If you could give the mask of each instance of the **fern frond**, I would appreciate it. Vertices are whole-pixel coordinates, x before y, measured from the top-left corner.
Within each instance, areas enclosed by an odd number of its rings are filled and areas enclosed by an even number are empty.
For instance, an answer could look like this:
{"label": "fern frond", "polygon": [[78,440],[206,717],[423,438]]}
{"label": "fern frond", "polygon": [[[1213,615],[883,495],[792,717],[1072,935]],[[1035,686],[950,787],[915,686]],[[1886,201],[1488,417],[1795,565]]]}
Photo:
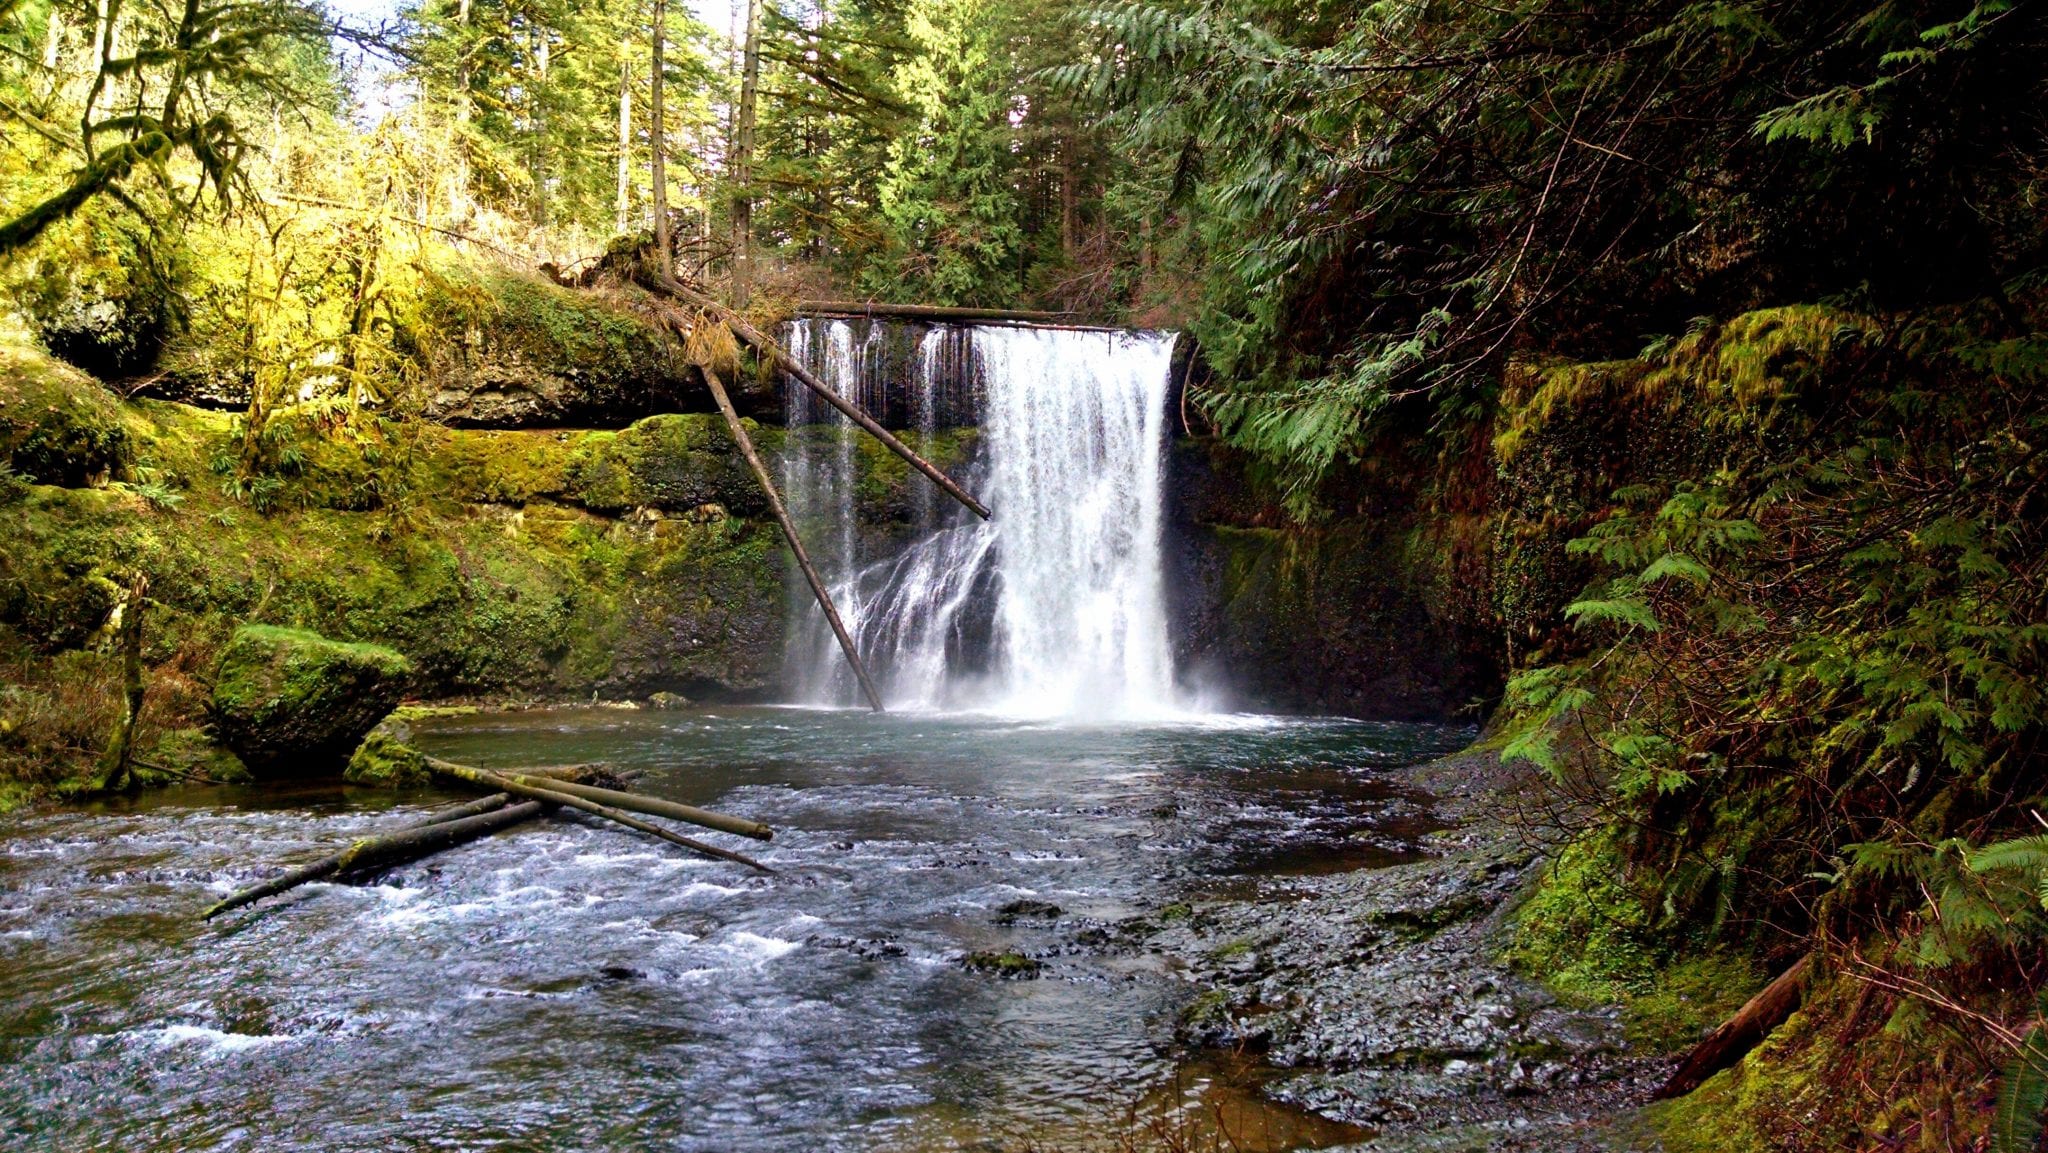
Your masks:
{"label": "fern frond", "polygon": [[1970,852],[1965,859],[1972,872],[2048,870],[2048,834],[2038,834],[1987,845]]}
{"label": "fern frond", "polygon": [[2028,1032],[2018,1054],[2005,1070],[1996,1103],[1991,1133],[1990,1153],[2032,1153],[2038,1146],[2043,1129],[2042,1116],[2044,1105],[2048,1105],[2048,1039],[2038,1024]]}

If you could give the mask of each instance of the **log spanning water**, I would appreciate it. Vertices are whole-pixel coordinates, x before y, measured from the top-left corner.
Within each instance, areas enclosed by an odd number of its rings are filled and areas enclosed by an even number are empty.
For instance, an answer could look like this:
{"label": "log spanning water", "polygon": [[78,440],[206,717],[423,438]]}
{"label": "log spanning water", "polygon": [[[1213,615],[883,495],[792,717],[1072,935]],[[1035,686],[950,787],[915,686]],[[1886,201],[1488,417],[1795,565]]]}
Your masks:
{"label": "log spanning water", "polygon": [[[1179,712],[1165,611],[1161,544],[1167,397],[1174,337],[1149,333],[972,325],[929,328],[905,365],[889,354],[890,328],[879,322],[813,319],[788,328],[790,350],[841,395],[917,429],[908,439],[931,449],[952,426],[973,424],[976,448],[965,475],[971,488],[999,495],[1002,514],[984,525],[924,499],[909,539],[864,528],[855,504],[857,453],[849,437],[815,439],[786,457],[785,487],[868,667],[890,708],[980,708],[1037,716],[1154,717]],[[807,624],[793,633],[791,657],[806,700],[846,704],[855,687],[828,634]],[[790,389],[787,417],[792,429],[837,421],[803,390]]]}

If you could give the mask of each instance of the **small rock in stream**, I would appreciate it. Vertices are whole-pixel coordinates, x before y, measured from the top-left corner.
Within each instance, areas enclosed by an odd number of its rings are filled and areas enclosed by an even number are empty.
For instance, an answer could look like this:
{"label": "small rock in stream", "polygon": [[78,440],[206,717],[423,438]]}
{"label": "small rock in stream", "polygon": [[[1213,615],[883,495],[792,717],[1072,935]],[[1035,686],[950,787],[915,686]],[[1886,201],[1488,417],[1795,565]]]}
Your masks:
{"label": "small rock in stream", "polygon": [[1056,921],[1065,911],[1058,905],[1043,901],[1028,899],[1020,899],[1009,903],[996,910],[994,919],[996,924],[1007,926],[1022,922],[1043,921]]}

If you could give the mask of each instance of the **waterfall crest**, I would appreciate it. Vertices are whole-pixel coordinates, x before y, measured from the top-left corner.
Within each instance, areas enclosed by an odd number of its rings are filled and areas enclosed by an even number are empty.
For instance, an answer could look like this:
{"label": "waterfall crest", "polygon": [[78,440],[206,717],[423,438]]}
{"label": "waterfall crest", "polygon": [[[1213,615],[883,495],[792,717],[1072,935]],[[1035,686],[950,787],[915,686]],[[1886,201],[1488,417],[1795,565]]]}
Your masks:
{"label": "waterfall crest", "polygon": [[[1162,579],[1162,523],[1166,406],[1173,335],[993,326],[932,327],[906,358],[889,356],[882,324],[810,319],[791,326],[790,349],[842,395],[915,426],[905,438],[916,448],[945,435],[945,422],[973,422],[978,428],[963,481],[996,511],[993,521],[980,522],[919,483],[908,532],[864,531],[857,502],[858,448],[839,417],[798,386],[788,390],[789,447],[782,470],[789,500],[886,703],[892,709],[973,709],[1023,716],[1115,719],[1179,714]],[[854,680],[807,592],[793,613],[789,655],[798,701],[844,705],[855,700]],[[878,378],[892,370],[910,377],[907,397]]]}

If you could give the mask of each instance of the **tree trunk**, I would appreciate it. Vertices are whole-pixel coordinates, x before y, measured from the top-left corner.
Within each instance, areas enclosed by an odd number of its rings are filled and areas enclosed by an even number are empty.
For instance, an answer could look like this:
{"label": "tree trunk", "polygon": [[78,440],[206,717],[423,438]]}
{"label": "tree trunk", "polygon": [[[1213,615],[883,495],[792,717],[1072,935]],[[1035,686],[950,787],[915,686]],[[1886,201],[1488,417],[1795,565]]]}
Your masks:
{"label": "tree trunk", "polygon": [[747,0],[741,93],[736,118],[734,139],[732,243],[732,292],[735,306],[744,310],[749,303],[752,277],[751,246],[756,105],[759,70],[759,30],[762,0]]}
{"label": "tree trunk", "polygon": [[392,834],[360,838],[341,852],[327,856],[258,885],[240,891],[207,909],[201,916],[205,920],[287,890],[347,871],[400,864],[467,842],[539,815],[546,806],[537,801],[508,805],[509,798],[502,795],[472,803],[474,808],[496,801],[489,809],[452,819],[444,815],[406,827]]}
{"label": "tree trunk", "polygon": [[632,146],[631,85],[630,67],[632,43],[630,34],[622,38],[620,49],[620,76],[618,98],[618,147],[615,233],[624,235],[629,227]]}
{"label": "tree trunk", "polygon": [[430,770],[475,784],[525,797],[532,800],[574,809],[603,818],[702,854],[746,865],[760,871],[774,873],[773,869],[752,858],[704,843],[638,819],[623,811],[574,795],[513,780],[488,771],[431,758],[425,759]]}
{"label": "tree trunk", "polygon": [[665,268],[642,286],[670,296],[723,321],[743,341],[852,420],[905,461],[919,470],[947,493],[983,519],[991,518],[992,512],[939,469],[902,442],[861,409],[842,397],[738,313],[675,279]]}
{"label": "tree trunk", "polygon": [[411,827],[423,827],[450,822],[497,810],[511,803],[511,795],[501,792],[490,794],[481,798],[434,813]]}
{"label": "tree trunk", "polygon": [[824,584],[818,575],[772,480],[748,436],[717,374],[708,365],[700,365],[712,395],[744,457],[764,492],[777,522],[854,672],[864,695],[873,711],[884,712],[883,703],[860,658],[856,643],[846,628]]}
{"label": "tree trunk", "polygon": [[981,322],[1036,324],[1085,330],[1124,331],[1108,326],[1096,326],[1067,323],[1075,313],[981,308],[962,306],[902,305],[863,301],[828,301],[800,301],[793,310],[799,315],[836,315]]}
{"label": "tree trunk", "polygon": [[665,159],[664,53],[665,49],[666,0],[655,0],[652,39],[650,111],[651,171],[655,242],[664,274],[669,274],[674,266],[674,253],[669,219]]}
{"label": "tree trunk", "polygon": [[766,841],[773,838],[773,830],[765,824],[659,798],[575,782],[538,777],[530,773],[505,771],[499,774],[512,781],[571,794],[633,812],[666,817],[712,829]]}
{"label": "tree trunk", "polygon": [[1077,232],[1079,193],[1076,184],[1076,175],[1074,130],[1070,127],[1061,140],[1061,239],[1062,255],[1066,264],[1071,267],[1077,260]]}
{"label": "tree trunk", "polygon": [[1702,1040],[1690,1053],[1652,1099],[1669,1099],[1689,1093],[1717,1072],[1737,1062],[1798,1009],[1812,966],[1810,954],[1793,965],[1745,1004],[1737,1013]]}
{"label": "tree trunk", "polygon": [[453,142],[454,180],[450,201],[451,217],[458,222],[465,220],[471,215],[468,196],[470,176],[468,159],[469,129],[472,113],[471,88],[473,75],[469,56],[473,50],[468,35],[471,19],[471,0],[457,0],[457,23],[460,30],[458,44],[460,54],[456,80],[455,137]]}
{"label": "tree trunk", "polygon": [[133,740],[145,693],[141,653],[143,612],[148,584],[147,576],[137,575],[124,598],[114,609],[113,640],[122,658],[123,709],[99,761],[97,789],[104,792],[126,787],[129,782]]}

